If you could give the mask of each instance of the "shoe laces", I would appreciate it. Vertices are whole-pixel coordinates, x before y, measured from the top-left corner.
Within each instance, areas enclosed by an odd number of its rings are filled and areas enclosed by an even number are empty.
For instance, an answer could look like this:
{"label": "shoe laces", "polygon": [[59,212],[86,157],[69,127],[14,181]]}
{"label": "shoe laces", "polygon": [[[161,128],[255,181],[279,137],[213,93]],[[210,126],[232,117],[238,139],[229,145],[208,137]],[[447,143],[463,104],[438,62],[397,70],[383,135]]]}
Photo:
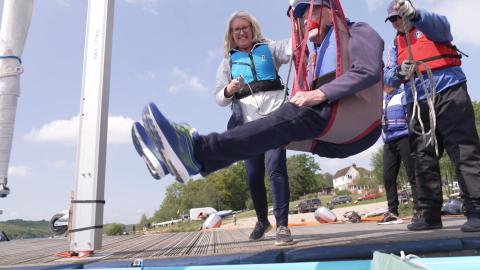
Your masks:
{"label": "shoe laces", "polygon": [[384,213],[384,217],[386,218],[387,217],[398,217],[398,215],[389,211],[388,211]]}
{"label": "shoe laces", "polygon": [[277,232],[279,234],[289,235],[290,233],[290,231],[288,227],[284,226],[279,226]]}
{"label": "shoe laces", "polygon": [[267,226],[263,224],[264,223],[258,221],[255,226],[253,231],[254,231],[255,234],[259,233],[263,233],[264,230]]}

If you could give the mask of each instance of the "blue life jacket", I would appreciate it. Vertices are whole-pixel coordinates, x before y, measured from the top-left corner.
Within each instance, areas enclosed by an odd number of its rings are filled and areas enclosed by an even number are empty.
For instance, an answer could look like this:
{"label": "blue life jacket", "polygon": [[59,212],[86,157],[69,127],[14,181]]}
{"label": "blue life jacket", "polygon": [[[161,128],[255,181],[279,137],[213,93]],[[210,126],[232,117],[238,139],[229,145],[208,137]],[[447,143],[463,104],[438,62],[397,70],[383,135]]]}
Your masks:
{"label": "blue life jacket", "polygon": [[403,89],[400,88],[395,90],[392,94],[385,96],[384,101],[384,111],[382,125],[382,137],[385,142],[390,142],[394,140],[408,135],[408,125],[405,107],[406,102],[406,98]]}
{"label": "blue life jacket", "polygon": [[[337,53],[336,36],[333,27],[330,28],[325,37],[325,38],[319,47],[317,47],[310,42],[308,43],[310,52],[308,74],[310,82],[314,82],[312,89],[315,89],[331,80],[335,79],[336,63]],[[326,80],[322,79],[325,78]]]}
{"label": "blue life jacket", "polygon": [[230,53],[231,78],[234,79],[243,76],[244,82],[250,86],[250,88],[245,87],[239,92],[234,95],[238,99],[244,98],[252,93],[264,91],[269,91],[280,90],[284,87],[277,73],[277,71],[273,62],[273,57],[267,44],[263,43],[256,43],[249,53],[236,50],[232,50]]}

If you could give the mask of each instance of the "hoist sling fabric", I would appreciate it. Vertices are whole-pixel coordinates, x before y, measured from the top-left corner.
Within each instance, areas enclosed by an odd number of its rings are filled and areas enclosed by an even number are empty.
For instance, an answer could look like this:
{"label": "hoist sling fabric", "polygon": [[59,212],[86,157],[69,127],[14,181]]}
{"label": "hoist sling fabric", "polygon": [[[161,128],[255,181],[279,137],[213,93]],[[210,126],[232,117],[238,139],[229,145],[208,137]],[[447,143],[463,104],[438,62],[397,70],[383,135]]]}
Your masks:
{"label": "hoist sling fabric", "polygon": [[[332,112],[327,126],[319,136],[313,140],[308,140],[300,142],[292,142],[287,147],[288,149],[301,151],[312,152],[319,140],[320,141],[337,144],[347,144],[355,142],[365,137],[372,131],[381,125],[383,94],[382,90],[383,86],[383,81],[381,78],[378,82],[356,93],[340,99],[332,103]],[[334,19],[333,24],[336,37],[337,53],[336,76],[337,78],[349,70],[351,64],[349,56],[349,33],[346,21],[338,1],[335,1],[336,8],[331,10]],[[296,74],[302,74],[306,77],[306,72],[297,69],[305,69],[305,65],[301,65],[300,61],[294,61],[297,70]],[[294,46],[300,44],[300,31],[293,33],[292,41]],[[298,88],[292,89],[292,96],[294,96]],[[302,78],[296,78],[294,82],[302,82]],[[295,29],[301,29],[298,25],[292,27]],[[294,56],[298,57],[301,54],[297,52]],[[316,89],[310,86],[311,91]],[[298,19],[295,23],[299,23]]]}

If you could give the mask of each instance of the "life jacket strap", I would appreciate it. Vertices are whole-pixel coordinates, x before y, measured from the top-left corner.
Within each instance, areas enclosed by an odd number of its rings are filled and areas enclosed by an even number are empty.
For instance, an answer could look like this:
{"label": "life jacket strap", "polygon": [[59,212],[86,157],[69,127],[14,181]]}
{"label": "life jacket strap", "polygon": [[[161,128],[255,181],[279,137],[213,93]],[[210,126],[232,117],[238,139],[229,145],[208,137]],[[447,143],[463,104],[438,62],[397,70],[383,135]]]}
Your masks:
{"label": "life jacket strap", "polygon": [[241,99],[249,96],[253,93],[272,91],[280,90],[284,89],[284,85],[283,84],[279,78],[278,78],[274,80],[265,80],[253,82],[247,85],[247,83],[239,92],[235,93],[235,98],[237,99]]}
{"label": "life jacket strap", "polygon": [[332,71],[332,72],[327,73],[315,79],[312,84],[312,90],[315,90],[319,88],[323,85],[332,81],[336,78],[336,71]]}
{"label": "life jacket strap", "polygon": [[443,58],[462,58],[462,55],[458,54],[442,54],[440,55],[431,57],[419,60],[419,61],[423,62],[427,62],[437,60]]}

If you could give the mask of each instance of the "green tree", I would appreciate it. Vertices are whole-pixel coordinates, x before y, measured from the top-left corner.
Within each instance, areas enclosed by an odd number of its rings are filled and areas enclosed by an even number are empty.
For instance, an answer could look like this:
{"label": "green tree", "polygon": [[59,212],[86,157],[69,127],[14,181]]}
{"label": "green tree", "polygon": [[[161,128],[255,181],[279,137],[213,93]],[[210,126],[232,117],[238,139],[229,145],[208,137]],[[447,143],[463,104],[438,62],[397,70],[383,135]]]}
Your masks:
{"label": "green tree", "polygon": [[383,154],[384,152],[383,147],[380,147],[377,152],[373,153],[371,157],[372,176],[375,183],[378,184],[383,184]]}
{"label": "green tree", "polygon": [[313,156],[308,156],[305,154],[291,156],[287,160],[287,167],[289,179],[289,186],[292,200],[296,200],[302,195],[317,191],[317,173],[320,169],[319,165],[314,160]]}
{"label": "green tree", "polygon": [[318,189],[322,189],[329,188],[333,187],[333,175],[332,175],[329,173],[322,174],[320,173],[316,175],[316,186]]}
{"label": "green tree", "polygon": [[149,219],[147,218],[146,214],[142,214],[141,218],[138,224],[137,223],[137,228],[139,229],[144,228],[146,224],[150,223]]}
{"label": "green tree", "polygon": [[480,132],[480,102],[478,101],[473,101],[472,103],[474,111],[475,117],[475,122],[477,130],[477,133]]}
{"label": "green tree", "polygon": [[448,154],[444,154],[441,158],[439,162],[441,175],[443,184],[446,185],[446,190],[447,194],[451,194],[452,190],[450,189],[451,185],[457,178],[454,164],[452,163],[450,158]]}
{"label": "green tree", "polygon": [[219,192],[211,181],[208,181],[208,179],[199,179],[201,180],[190,181],[186,184],[180,199],[179,210],[178,212],[181,213],[188,212],[188,210],[192,208],[207,207],[218,207],[218,202],[220,201]]}
{"label": "green tree", "polygon": [[164,199],[160,206],[160,209],[155,212],[152,221],[159,222],[178,218],[178,212],[180,211],[179,206],[180,206],[182,193],[185,187],[186,186],[176,182],[167,187]]}
{"label": "green tree", "polygon": [[219,171],[209,176],[207,180],[213,184],[218,193],[219,198],[216,206],[220,209],[226,209],[239,210],[245,208],[245,203],[249,195],[246,179],[246,172],[244,167],[243,162],[238,162],[225,169]]}
{"label": "green tree", "polygon": [[[371,178],[372,176],[372,181],[370,184],[380,185],[384,185],[383,165],[383,159],[384,151],[383,147],[380,147],[377,152],[374,153],[371,158],[372,173]],[[397,181],[397,186],[400,188],[408,182],[408,180],[406,174],[405,166],[402,160],[399,170],[396,181]]]}
{"label": "green tree", "polygon": [[17,239],[35,238],[42,237],[47,237],[52,234],[49,228],[49,222],[45,220],[37,221],[31,221],[19,219],[14,219],[16,220],[0,221],[0,231],[4,231],[10,240]]}
{"label": "green tree", "polygon": [[122,224],[116,223],[112,223],[110,224],[106,224],[104,228],[104,230],[105,234],[110,236],[115,235],[121,235],[125,230],[125,226]]}

